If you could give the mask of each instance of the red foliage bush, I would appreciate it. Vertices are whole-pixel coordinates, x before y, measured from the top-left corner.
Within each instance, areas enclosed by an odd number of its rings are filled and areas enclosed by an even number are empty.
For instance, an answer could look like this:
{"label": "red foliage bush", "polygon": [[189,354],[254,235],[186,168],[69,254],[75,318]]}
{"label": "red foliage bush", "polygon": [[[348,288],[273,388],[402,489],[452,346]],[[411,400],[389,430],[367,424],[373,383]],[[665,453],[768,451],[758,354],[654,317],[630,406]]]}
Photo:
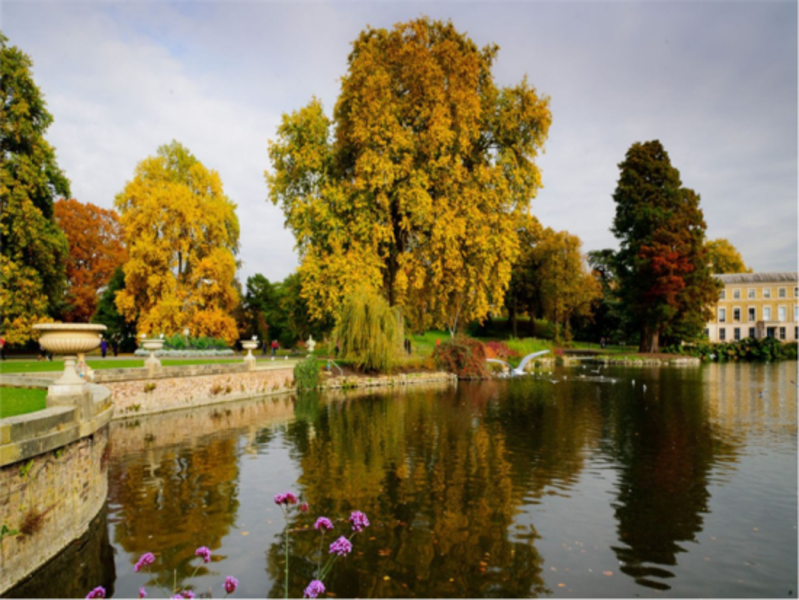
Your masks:
{"label": "red foliage bush", "polygon": [[433,355],[437,368],[454,373],[461,379],[485,378],[489,376],[489,371],[486,362],[486,353],[484,345],[478,340],[462,336],[458,336],[439,345],[435,350]]}
{"label": "red foliage bush", "polygon": [[506,359],[512,357],[520,357],[520,353],[509,348],[505,342],[499,341],[491,341],[484,344],[487,358],[493,358]]}

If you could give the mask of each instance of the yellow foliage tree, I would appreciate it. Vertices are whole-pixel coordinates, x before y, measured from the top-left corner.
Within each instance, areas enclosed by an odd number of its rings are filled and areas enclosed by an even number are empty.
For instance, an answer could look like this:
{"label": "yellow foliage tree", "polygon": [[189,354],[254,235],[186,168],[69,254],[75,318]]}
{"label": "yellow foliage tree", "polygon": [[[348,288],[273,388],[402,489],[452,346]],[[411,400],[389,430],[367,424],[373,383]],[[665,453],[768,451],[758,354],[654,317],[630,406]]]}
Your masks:
{"label": "yellow foliage tree", "polygon": [[497,88],[490,70],[499,49],[494,45],[480,49],[450,24],[422,18],[386,30],[367,28],[354,43],[332,121],[316,98],[301,110],[285,116],[269,149],[273,170],[266,173],[270,200],[283,208],[287,226],[294,231],[301,260],[303,295],[313,316],[320,318],[338,312],[346,290],[357,284],[380,290],[392,306],[404,306],[406,316],[415,316],[415,328],[437,325],[455,329],[460,323],[483,318],[491,308],[501,306],[519,248],[517,222],[528,215],[531,202],[542,182],[534,160],[545,141],[551,120],[548,98],[540,97],[525,79],[514,87]]}
{"label": "yellow foliage tree", "polygon": [[134,178],[115,199],[129,252],[129,259],[125,266],[125,287],[116,297],[117,307],[128,321],[136,321],[139,332],[174,334],[188,327],[193,335],[205,335],[223,338],[231,345],[238,337],[235,321],[230,314],[238,304],[239,298],[234,282],[236,267],[235,254],[238,250],[239,226],[234,203],[225,196],[218,172],[206,169],[183,145],[174,142],[159,148],[157,156],[147,158],[137,166]]}
{"label": "yellow foliage tree", "polygon": [[569,324],[572,317],[591,316],[592,306],[602,298],[601,285],[591,272],[581,251],[582,241],[576,236],[565,231],[557,232],[548,227],[539,232],[534,244],[523,251],[522,259],[517,267],[525,280],[526,289],[534,289],[544,317],[556,324],[556,341],[560,342],[563,336],[567,342],[571,339]]}
{"label": "yellow foliage tree", "polygon": [[725,237],[713,240],[709,240],[705,242],[705,248],[707,252],[707,257],[712,266],[712,273],[720,274],[731,273],[751,273],[752,269],[746,266],[738,250]]}

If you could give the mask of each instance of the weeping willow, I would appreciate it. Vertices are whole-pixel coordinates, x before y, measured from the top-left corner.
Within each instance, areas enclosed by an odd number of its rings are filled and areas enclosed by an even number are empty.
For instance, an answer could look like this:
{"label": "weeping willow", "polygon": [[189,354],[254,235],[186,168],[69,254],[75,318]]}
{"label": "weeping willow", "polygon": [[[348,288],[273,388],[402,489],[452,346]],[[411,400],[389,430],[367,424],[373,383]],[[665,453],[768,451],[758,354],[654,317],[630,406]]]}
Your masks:
{"label": "weeping willow", "polygon": [[359,370],[390,372],[395,365],[400,354],[404,331],[401,314],[397,308],[391,308],[386,300],[378,294],[367,289],[361,288],[345,298],[334,333],[334,338],[339,341],[343,357],[348,360],[352,360]]}

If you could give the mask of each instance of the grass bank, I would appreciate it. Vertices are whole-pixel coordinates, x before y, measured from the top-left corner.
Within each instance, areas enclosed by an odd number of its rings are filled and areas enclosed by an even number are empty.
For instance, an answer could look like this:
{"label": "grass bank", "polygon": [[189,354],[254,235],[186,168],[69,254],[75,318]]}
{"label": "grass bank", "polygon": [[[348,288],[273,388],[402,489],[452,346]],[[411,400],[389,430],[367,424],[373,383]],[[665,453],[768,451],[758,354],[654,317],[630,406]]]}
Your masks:
{"label": "grass bank", "polygon": [[46,408],[46,402],[47,390],[38,388],[22,388],[2,387],[0,390],[0,418],[10,417],[33,412]]}

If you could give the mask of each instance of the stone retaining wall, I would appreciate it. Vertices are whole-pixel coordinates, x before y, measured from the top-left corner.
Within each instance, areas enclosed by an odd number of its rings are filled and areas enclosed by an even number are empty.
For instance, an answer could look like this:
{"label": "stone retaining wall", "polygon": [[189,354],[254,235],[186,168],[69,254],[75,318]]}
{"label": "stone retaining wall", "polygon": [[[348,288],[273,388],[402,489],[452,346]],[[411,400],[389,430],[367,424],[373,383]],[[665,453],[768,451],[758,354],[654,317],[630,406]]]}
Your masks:
{"label": "stone retaining wall", "polygon": [[89,386],[87,402],[89,413],[79,420],[82,411],[75,407],[54,407],[26,415],[0,419],[0,524],[20,533],[5,537],[0,545],[0,594],[5,592],[54,557],[73,541],[83,535],[106,501],[108,487],[107,472],[109,425],[113,411],[108,391],[98,386]]}
{"label": "stone retaining wall", "polygon": [[110,390],[116,419],[189,408],[289,392],[294,390],[293,368],[271,368],[247,371],[245,365],[235,365],[235,370],[230,368],[210,375],[195,371],[194,367],[172,367],[181,371],[170,371],[168,376],[136,378],[125,381],[104,381],[103,385]]}

